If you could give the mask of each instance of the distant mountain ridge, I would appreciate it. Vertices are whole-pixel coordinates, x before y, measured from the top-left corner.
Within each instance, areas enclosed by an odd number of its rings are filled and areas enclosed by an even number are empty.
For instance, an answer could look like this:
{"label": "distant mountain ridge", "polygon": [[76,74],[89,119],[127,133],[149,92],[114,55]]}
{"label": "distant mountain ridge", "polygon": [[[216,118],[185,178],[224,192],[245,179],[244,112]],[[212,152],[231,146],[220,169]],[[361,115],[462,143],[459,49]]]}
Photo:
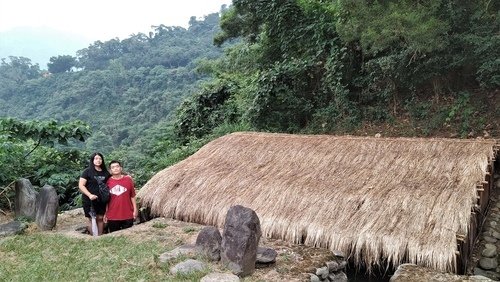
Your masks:
{"label": "distant mountain ridge", "polygon": [[30,59],[34,63],[38,63],[41,69],[46,69],[51,56],[67,55],[76,56],[76,52],[81,49],[88,47],[92,42],[84,37],[78,35],[56,30],[55,29],[39,27],[35,28],[31,27],[21,27],[1,32],[0,33],[0,58],[7,58],[10,56],[25,57]]}

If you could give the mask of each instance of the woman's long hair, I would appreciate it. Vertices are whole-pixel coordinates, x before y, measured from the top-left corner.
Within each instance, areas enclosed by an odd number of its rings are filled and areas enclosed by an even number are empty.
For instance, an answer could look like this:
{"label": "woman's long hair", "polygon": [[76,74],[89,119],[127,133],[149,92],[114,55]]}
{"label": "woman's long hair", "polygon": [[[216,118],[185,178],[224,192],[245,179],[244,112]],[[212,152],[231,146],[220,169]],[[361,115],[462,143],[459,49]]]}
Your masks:
{"label": "woman's long hair", "polygon": [[95,166],[93,162],[94,159],[97,155],[101,157],[102,161],[102,165],[101,163],[100,167],[102,170],[103,171],[107,171],[107,169],[105,163],[104,158],[102,154],[98,152],[94,152],[90,157],[89,165],[89,169],[96,171],[95,168]]}

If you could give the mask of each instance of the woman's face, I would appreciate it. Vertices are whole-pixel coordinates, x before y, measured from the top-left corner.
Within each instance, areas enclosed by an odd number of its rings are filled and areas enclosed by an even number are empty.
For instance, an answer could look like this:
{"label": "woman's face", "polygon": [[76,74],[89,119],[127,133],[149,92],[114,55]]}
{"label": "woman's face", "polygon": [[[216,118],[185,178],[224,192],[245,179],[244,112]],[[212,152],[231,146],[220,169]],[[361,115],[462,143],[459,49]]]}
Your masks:
{"label": "woman's face", "polygon": [[102,164],[102,158],[98,155],[96,155],[93,160],[93,164],[96,166],[99,166],[99,168]]}

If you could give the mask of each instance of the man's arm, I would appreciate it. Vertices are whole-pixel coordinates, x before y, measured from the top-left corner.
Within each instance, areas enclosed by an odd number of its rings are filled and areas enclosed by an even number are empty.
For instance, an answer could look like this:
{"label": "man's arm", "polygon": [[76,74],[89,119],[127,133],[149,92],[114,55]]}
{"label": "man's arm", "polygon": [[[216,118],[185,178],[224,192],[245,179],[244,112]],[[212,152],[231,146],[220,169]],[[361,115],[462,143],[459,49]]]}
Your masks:
{"label": "man's arm", "polygon": [[135,220],[138,216],[138,213],[136,201],[136,197],[134,196],[135,197],[131,197],[131,201],[133,206],[133,214]]}

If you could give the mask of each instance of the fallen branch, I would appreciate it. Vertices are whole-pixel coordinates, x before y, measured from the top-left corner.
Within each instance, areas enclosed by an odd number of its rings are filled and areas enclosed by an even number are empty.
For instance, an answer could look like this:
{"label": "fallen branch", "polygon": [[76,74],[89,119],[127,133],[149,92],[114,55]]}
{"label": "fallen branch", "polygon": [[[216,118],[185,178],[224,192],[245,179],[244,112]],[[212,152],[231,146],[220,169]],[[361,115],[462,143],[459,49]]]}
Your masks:
{"label": "fallen branch", "polygon": [[7,192],[8,188],[10,188],[12,184],[14,184],[16,180],[13,181],[6,186],[4,188],[0,193],[1,196],[6,190]]}
{"label": "fallen branch", "polygon": [[7,196],[8,195],[4,195],[4,196],[6,199],[8,203],[10,211],[11,209],[12,211],[12,204],[10,200]]}

